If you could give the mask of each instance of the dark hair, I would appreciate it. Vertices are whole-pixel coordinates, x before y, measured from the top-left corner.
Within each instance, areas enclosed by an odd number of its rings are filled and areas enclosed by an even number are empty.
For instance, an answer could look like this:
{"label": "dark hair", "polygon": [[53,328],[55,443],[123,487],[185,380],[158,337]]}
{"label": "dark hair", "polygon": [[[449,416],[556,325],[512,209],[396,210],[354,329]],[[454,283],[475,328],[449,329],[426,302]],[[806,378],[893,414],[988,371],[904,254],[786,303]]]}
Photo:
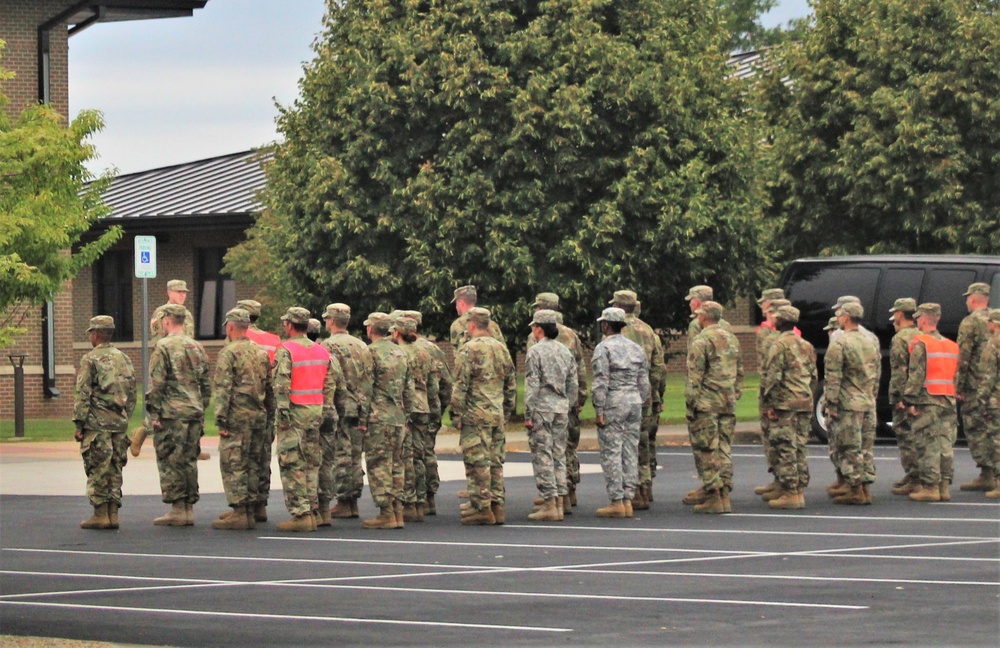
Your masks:
{"label": "dark hair", "polygon": [[605,321],[604,324],[607,324],[610,329],[616,334],[620,333],[627,325],[627,323],[623,322],[609,321]]}
{"label": "dark hair", "polygon": [[628,304],[623,304],[619,303],[615,304],[622,309],[627,314],[632,314],[634,311],[636,306],[634,303]]}
{"label": "dark hair", "polygon": [[915,321],[915,311],[904,311],[902,310],[897,312],[902,313],[904,319],[911,322]]}
{"label": "dark hair", "polygon": [[775,323],[775,329],[780,332],[792,331],[795,327],[795,323],[782,319],[777,319]]}
{"label": "dark hair", "polygon": [[112,338],[114,333],[114,329],[93,329],[91,332],[95,334],[96,339],[101,343],[110,342]]}
{"label": "dark hair", "polygon": [[553,323],[542,323],[540,324],[534,324],[542,329],[546,338],[551,339],[557,339],[559,332],[557,324]]}
{"label": "dark hair", "polygon": [[174,326],[181,326],[185,323],[186,315],[164,315],[164,320],[169,318]]}
{"label": "dark hair", "polygon": [[296,332],[305,333],[308,329],[308,323],[301,324],[293,322],[289,320],[285,320]]}
{"label": "dark hair", "polygon": [[405,343],[410,344],[414,342],[418,339],[416,333],[408,331],[399,331],[400,337]]}

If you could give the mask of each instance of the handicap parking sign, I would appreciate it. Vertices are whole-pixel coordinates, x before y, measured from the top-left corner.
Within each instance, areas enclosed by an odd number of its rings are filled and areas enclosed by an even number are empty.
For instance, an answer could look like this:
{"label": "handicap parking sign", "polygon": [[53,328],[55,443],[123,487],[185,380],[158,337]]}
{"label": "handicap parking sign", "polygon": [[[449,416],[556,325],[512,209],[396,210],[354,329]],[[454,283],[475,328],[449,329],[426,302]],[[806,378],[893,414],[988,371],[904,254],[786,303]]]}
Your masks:
{"label": "handicap parking sign", "polygon": [[135,276],[138,278],[154,278],[157,276],[156,265],[156,241],[155,236],[135,236]]}

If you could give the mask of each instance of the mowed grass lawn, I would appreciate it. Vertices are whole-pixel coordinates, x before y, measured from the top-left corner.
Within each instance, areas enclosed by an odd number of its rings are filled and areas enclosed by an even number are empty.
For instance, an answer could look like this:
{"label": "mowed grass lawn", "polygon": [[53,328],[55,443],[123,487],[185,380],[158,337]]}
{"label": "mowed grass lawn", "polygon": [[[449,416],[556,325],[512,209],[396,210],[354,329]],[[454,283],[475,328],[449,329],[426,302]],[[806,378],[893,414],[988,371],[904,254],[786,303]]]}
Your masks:
{"label": "mowed grass lawn", "polygon": [[[74,427],[69,419],[30,419],[25,422],[25,441],[73,441]],[[685,420],[684,391],[684,375],[672,374],[668,378],[664,395],[661,422],[665,424],[683,424]],[[759,375],[751,374],[745,377],[743,395],[737,406],[737,420],[741,422],[751,422],[758,420],[757,401],[757,390],[759,383]],[[511,425],[512,429],[522,429],[520,424],[524,409],[524,393],[523,376],[519,376],[518,385],[517,418]],[[6,419],[0,422],[0,442],[9,441],[14,438],[14,420]],[[217,429],[214,419],[214,410],[211,406],[206,414],[205,434],[211,436],[217,436]],[[580,417],[585,424],[594,420],[593,404],[588,400]],[[142,423],[141,401],[130,421],[129,430]],[[444,425],[450,425],[450,418],[445,416]]]}

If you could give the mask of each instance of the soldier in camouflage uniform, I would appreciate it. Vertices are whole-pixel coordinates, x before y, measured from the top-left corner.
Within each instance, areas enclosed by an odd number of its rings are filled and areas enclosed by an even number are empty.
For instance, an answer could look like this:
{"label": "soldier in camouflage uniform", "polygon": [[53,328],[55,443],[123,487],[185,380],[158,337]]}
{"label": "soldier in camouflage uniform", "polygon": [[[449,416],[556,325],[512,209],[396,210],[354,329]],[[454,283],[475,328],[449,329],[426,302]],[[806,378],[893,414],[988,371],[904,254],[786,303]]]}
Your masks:
{"label": "soldier in camouflage uniform", "polygon": [[[453,299],[459,316],[450,326],[450,340],[456,352],[469,338],[467,331],[468,311],[476,306],[477,300],[477,291],[474,285],[466,285],[455,290]],[[491,320],[489,326],[489,334],[501,343],[506,344],[504,337],[498,324]]]}
{"label": "soldier in camouflage uniform", "polygon": [[212,524],[213,528],[224,530],[243,530],[255,528],[255,507],[258,501],[259,469],[258,458],[253,454],[260,445],[259,438],[264,436],[268,410],[275,408],[271,386],[270,363],[267,353],[247,337],[250,320],[249,312],[236,308],[226,313],[226,330],[228,343],[217,357],[213,384],[215,415],[220,437],[219,445],[220,467],[225,492],[231,512],[224,514]]}
{"label": "soldier in camouflage uniform", "polygon": [[136,404],[136,382],[132,363],[128,357],[109,343],[116,327],[111,316],[98,316],[91,319],[87,331],[93,349],[83,356],[77,376],[74,404],[75,439],[80,442],[87,482],[87,495],[94,510],[93,515],[79,525],[85,529],[115,529],[119,528],[118,511],[121,505],[122,468],[127,464],[128,438],[126,434],[128,421]]}
{"label": "soldier in camouflage uniform", "polygon": [[527,430],[536,485],[543,500],[527,519],[534,521],[557,521],[564,518],[564,499],[568,500],[569,492],[567,485],[566,454],[569,410],[577,404],[578,376],[577,361],[569,349],[557,341],[560,334],[555,310],[540,309],[535,311],[531,325],[532,337],[536,343],[528,349],[525,364],[525,426]]}
{"label": "soldier in camouflage uniform", "polygon": [[146,413],[152,428],[163,501],[172,505],[169,513],[154,520],[154,524],[164,526],[189,526],[194,524],[193,506],[199,499],[197,465],[200,438],[203,433],[205,410],[209,404],[211,393],[211,378],[208,358],[201,344],[184,334],[185,310],[183,306],[172,304],[165,307],[162,325],[166,336],[157,343],[151,355],[149,368],[150,380],[145,399]]}
{"label": "soldier in camouflage uniform", "polygon": [[324,313],[324,321],[331,335],[321,343],[338,362],[344,378],[344,388],[341,401],[343,410],[338,422],[332,456],[329,456],[329,448],[324,447],[319,486],[321,499],[328,501],[334,496],[338,502],[330,511],[332,518],[359,518],[358,499],[362,495],[364,474],[361,466],[364,436],[360,428],[360,422],[367,420],[372,393],[373,362],[368,346],[361,340],[349,334],[347,330],[351,315],[351,307],[342,303],[335,303],[327,306]]}
{"label": "soldier in camouflage uniform", "polygon": [[866,414],[873,406],[873,383],[877,383],[881,356],[858,329],[863,316],[863,307],[857,302],[847,302],[836,312],[843,333],[833,339],[825,357],[825,374],[826,412],[830,429],[830,455],[843,486],[829,487],[828,492],[837,504],[861,505],[871,503],[870,495],[865,492],[866,477],[863,425]]}
{"label": "soldier in camouflage uniform", "polygon": [[395,529],[404,527],[402,496],[404,487],[403,447],[406,430],[407,413],[412,410],[415,398],[413,380],[405,351],[393,343],[390,336],[392,321],[388,314],[373,311],[364,322],[371,343],[369,348],[373,363],[373,388],[367,420],[362,422],[361,429],[364,434],[364,449],[370,488],[374,501],[380,512],[378,516],[362,522],[365,529]]}
{"label": "soldier in camouflage uniform", "polygon": [[722,319],[723,307],[714,301],[703,301],[700,308],[695,311],[701,331],[690,345],[687,360],[687,379],[685,393],[689,434],[696,467],[706,496],[702,502],[695,505],[694,512],[718,514],[732,511],[729,496],[732,489],[731,437],[727,437],[727,431],[734,428],[735,406],[742,394],[743,374],[739,343],[733,334],[719,326]]}
{"label": "soldier in camouflage uniform", "polygon": [[657,335],[650,326],[638,318],[634,312],[638,302],[636,293],[628,290],[620,290],[615,292],[610,304],[614,307],[622,309],[626,315],[626,326],[622,331],[622,335],[636,343],[643,349],[648,365],[650,389],[650,400],[643,404],[642,422],[638,448],[639,484],[630,505],[637,510],[647,510],[652,497],[652,466],[655,454],[651,448],[651,439],[654,444],[659,420],[659,415],[662,410],[662,397],[666,376],[665,364],[663,360],[662,344],[657,344]]}
{"label": "soldier in camouflage uniform", "polygon": [[335,428],[338,417],[335,404],[339,385],[344,385],[339,365],[322,346],[311,341],[306,335],[310,314],[306,308],[292,307],[281,317],[286,339],[276,353],[272,377],[276,406],[276,448],[286,507],[292,517],[276,525],[279,531],[300,532],[315,531],[319,523],[329,524],[328,519],[319,514],[319,474],[322,463],[321,428],[325,423]]}
{"label": "soldier in camouflage uniform", "polygon": [[[756,346],[758,362],[757,366],[762,370],[767,357],[769,344],[778,336],[773,313],[769,313],[773,300],[780,300],[784,303],[790,305],[788,301],[784,299],[784,292],[781,288],[764,289],[757,303],[763,315],[764,319],[755,331]],[[764,455],[768,465],[768,473],[774,473],[775,459],[771,446],[769,436],[770,420],[766,414],[766,410],[762,401],[762,391],[758,391],[759,417]],[[763,496],[769,493],[780,489],[780,484],[776,474],[771,484],[758,487],[754,489],[755,493]]]}
{"label": "soldier in camouflage uniform", "polygon": [[897,441],[904,477],[892,485],[891,493],[899,495],[908,495],[916,484],[916,475],[917,457],[903,399],[903,389],[906,383],[910,356],[909,347],[914,337],[919,333],[914,320],[914,313],[917,307],[915,300],[911,298],[898,298],[890,310],[892,323],[896,332],[891,342],[889,355],[891,371],[888,392],[889,403],[892,407],[892,418],[893,432]]}
{"label": "soldier in camouflage uniform", "polygon": [[470,501],[462,516],[462,525],[483,525],[502,524],[505,520],[505,497],[503,471],[505,435],[504,426],[515,409],[516,379],[513,361],[505,345],[491,336],[491,317],[488,309],[472,308],[466,312],[466,333],[469,339],[456,352],[451,409],[453,423],[460,433],[460,439],[466,471]]}
{"label": "soldier in camouflage uniform", "polygon": [[950,501],[949,486],[953,479],[953,447],[957,434],[957,419],[955,379],[959,360],[959,346],[936,331],[941,314],[940,305],[933,303],[923,303],[916,309],[915,315],[919,332],[910,343],[910,352],[907,376],[902,397],[909,420],[909,425],[918,459],[915,471],[916,484],[909,494],[911,500],[923,502]]}
{"label": "soldier in camouflage uniform", "polygon": [[987,431],[988,421],[976,396],[979,384],[983,379],[979,372],[979,363],[990,337],[987,326],[990,285],[983,283],[973,283],[964,294],[969,314],[960,324],[957,340],[961,353],[957,381],[958,398],[961,403],[961,418],[970,453],[981,473],[977,478],[960,486],[962,491],[987,491],[997,488],[997,467],[994,463],[991,442]]}
{"label": "soldier in camouflage uniform", "polygon": [[594,406],[602,468],[610,504],[595,511],[598,517],[623,518],[632,516],[632,502],[639,486],[638,450],[640,441],[643,404],[650,400],[649,367],[643,348],[624,336],[623,332],[627,327],[625,310],[615,307],[605,308],[598,320],[604,338],[594,349],[592,360],[593,381],[591,398]]}
{"label": "soldier in camouflage uniform", "polygon": [[769,340],[767,354],[762,366],[760,396],[760,404],[769,422],[770,443],[774,459],[774,474],[780,485],[777,491],[769,491],[762,496],[772,509],[800,509],[805,507],[804,492],[809,482],[808,454],[807,445],[810,433],[813,401],[812,397],[818,381],[815,350],[809,342],[796,335],[794,327],[799,318],[799,310],[789,305],[780,305],[773,313],[772,320],[777,336]]}
{"label": "soldier in camouflage uniform", "polygon": [[[435,449],[437,433],[441,429],[443,412],[450,404],[453,383],[451,372],[446,356],[439,346],[418,333],[416,344],[427,350],[434,363],[434,368],[428,378],[428,406],[430,411],[426,428],[423,433],[424,437],[421,441],[424,461],[425,491],[417,493],[418,504],[423,503],[423,512],[428,515],[436,515],[435,497],[440,484],[440,479]],[[422,315],[419,311],[401,311],[403,315],[414,320],[418,328],[422,322]]]}
{"label": "soldier in camouflage uniform", "polygon": [[[577,367],[578,385],[576,402],[570,404],[567,429],[566,456],[567,483],[568,495],[563,502],[564,514],[571,514],[572,506],[576,506],[576,486],[580,481],[580,465],[577,453],[580,437],[580,424],[579,413],[586,401],[587,395],[587,383],[583,368],[583,345],[576,331],[562,323],[562,314],[558,312],[559,298],[555,293],[537,293],[533,306],[536,310],[547,309],[556,313],[557,325],[559,334],[556,340],[565,346],[571,352]],[[533,334],[529,333],[526,347],[529,351],[537,342]]]}
{"label": "soldier in camouflage uniform", "polygon": [[394,311],[390,316],[393,322],[391,328],[392,339],[406,354],[414,389],[410,408],[407,412],[406,427],[403,440],[402,455],[404,470],[404,486],[400,498],[403,504],[403,518],[405,522],[422,522],[424,505],[426,501],[426,443],[430,414],[429,400],[437,397],[437,366],[425,345],[417,344],[417,320],[403,315],[401,311]]}
{"label": "soldier in camouflage uniform", "polygon": [[[981,380],[978,386],[977,398],[985,414],[984,418],[987,424],[987,433],[992,445],[994,466],[1000,466],[1000,309],[991,309],[989,313],[987,325],[990,335],[990,339],[980,359],[979,370]],[[1000,486],[984,493],[987,498],[995,499],[1000,498]]]}

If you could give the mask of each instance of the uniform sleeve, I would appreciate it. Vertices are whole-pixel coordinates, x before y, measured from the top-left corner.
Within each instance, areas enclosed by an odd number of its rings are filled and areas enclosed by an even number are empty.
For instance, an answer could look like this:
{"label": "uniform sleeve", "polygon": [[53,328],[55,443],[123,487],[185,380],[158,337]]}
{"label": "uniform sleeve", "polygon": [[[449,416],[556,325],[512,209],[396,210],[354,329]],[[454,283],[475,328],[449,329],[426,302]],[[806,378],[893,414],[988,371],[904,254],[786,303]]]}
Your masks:
{"label": "uniform sleeve", "polygon": [[687,361],[687,378],[685,390],[685,397],[686,409],[694,411],[696,402],[701,394],[704,379],[708,364],[704,340],[696,338],[690,345]]}
{"label": "uniform sleeve", "polygon": [[578,384],[579,363],[574,359],[569,364],[569,369],[567,373],[565,391],[570,408],[572,409],[579,399]]}
{"label": "uniform sleeve", "polygon": [[200,366],[199,385],[201,394],[203,410],[207,410],[211,402],[212,390],[210,370],[210,365],[207,354],[201,345],[197,344],[198,355],[200,356]]}
{"label": "uniform sleeve", "polygon": [[1000,388],[1000,347],[994,343],[987,346],[979,360],[978,373],[981,378],[979,382],[976,394],[976,398],[981,407],[987,408],[992,395],[997,393]]}
{"label": "uniform sleeve", "polygon": [[461,338],[464,331],[460,323],[460,320],[456,320],[450,327],[450,341],[456,352],[458,350],[461,344]]}
{"label": "uniform sleeve", "polygon": [[509,421],[516,408],[516,394],[517,390],[516,377],[516,373],[511,356],[505,345],[502,348],[502,355],[505,375],[504,380],[504,403],[503,405],[505,421]]}
{"label": "uniform sleeve", "polygon": [[662,343],[659,336],[653,331],[653,353],[652,351],[649,373],[652,401],[654,405],[658,405],[662,404],[662,397],[666,379],[666,368]]}
{"label": "uniform sleeve", "polygon": [[451,401],[452,395],[453,384],[451,371],[446,361],[443,358],[439,360],[440,378],[438,394],[442,415],[445,409],[449,407]]}
{"label": "uniform sleeve", "polygon": [[416,400],[416,393],[414,377],[414,373],[411,368],[409,360],[407,358],[403,397],[403,403],[404,411],[408,414],[413,411]]}
{"label": "uniform sleeve", "polygon": [[272,376],[272,384],[276,407],[277,410],[289,411],[290,405],[291,365],[291,357],[287,349],[282,347],[277,350],[275,354],[275,364]]}
{"label": "uniform sleeve", "polygon": [[836,408],[839,404],[843,367],[843,351],[841,342],[843,335],[832,343],[825,358],[825,398],[828,407]]}
{"label": "uniform sleeve", "polygon": [[126,420],[130,419],[137,404],[137,382],[133,364],[128,356],[123,353],[121,357],[126,368],[127,375],[126,378],[126,409],[125,416]]}
{"label": "uniform sleeve", "polygon": [[734,334],[733,338],[736,346],[736,369],[735,392],[735,400],[738,402],[742,397],[743,392],[744,370],[742,360],[742,356],[739,341]]}
{"label": "uniform sleeve", "polygon": [[539,355],[534,345],[527,353],[525,361],[525,374],[524,393],[525,415],[526,419],[533,420],[535,402],[540,386],[540,382],[541,368]]}
{"label": "uniform sleeve", "polygon": [[168,360],[162,346],[158,343],[152,351],[149,363],[149,379],[148,390],[145,396],[145,409],[153,423],[159,420],[162,409],[168,366]]}
{"label": "uniform sleeve", "polygon": [[[890,346],[890,376],[888,392],[891,400],[895,400],[900,398],[903,392],[907,377],[909,354],[906,341],[901,335],[896,335],[892,340]],[[896,402],[889,403],[894,406]]]}
{"label": "uniform sleeve", "polygon": [[87,420],[89,415],[93,388],[93,377],[94,367],[89,357],[86,356],[81,359],[80,369],[77,375],[76,385],[76,389],[74,393],[74,413],[73,420],[77,428],[81,428]]}
{"label": "uniform sleeve", "polygon": [[978,323],[975,317],[971,314],[964,319],[960,325],[956,341],[959,347],[959,364],[956,379],[956,389],[959,394],[965,395],[974,391],[974,386],[971,379],[974,368],[972,364],[979,341]]}
{"label": "uniform sleeve", "polygon": [[357,389],[358,411],[359,421],[367,421],[369,417],[374,386],[373,363],[370,352],[366,349],[356,358],[358,367],[358,384]]}
{"label": "uniform sleeve", "polygon": [[643,403],[647,403],[651,397],[650,370],[649,365],[643,353],[639,370],[637,373],[637,389],[641,398]]}
{"label": "uniform sleeve", "polygon": [[926,347],[923,342],[918,340],[914,342],[910,352],[907,375],[902,397],[904,402],[908,404],[913,404],[919,401],[922,395],[926,374]]}
{"label": "uniform sleeve", "polygon": [[345,382],[343,372],[339,361],[335,355],[331,354],[326,375],[324,382],[323,394],[324,400],[324,415],[336,419],[336,415],[344,411],[344,400],[346,396]]}
{"label": "uniform sleeve", "polygon": [[596,416],[602,416],[606,403],[608,393],[610,364],[606,347],[599,345],[594,352],[592,359],[592,365],[593,379],[591,396]]}
{"label": "uniform sleeve", "polygon": [[214,376],[214,386],[215,392],[214,409],[216,422],[220,430],[228,430],[228,414],[232,403],[234,368],[233,364],[234,358],[231,349],[224,349],[218,354]]}
{"label": "uniform sleeve", "polygon": [[783,369],[784,351],[781,345],[774,343],[769,346],[763,362],[760,380],[760,407],[767,408],[773,407],[773,403],[771,397],[772,390],[780,384],[783,378]]}

